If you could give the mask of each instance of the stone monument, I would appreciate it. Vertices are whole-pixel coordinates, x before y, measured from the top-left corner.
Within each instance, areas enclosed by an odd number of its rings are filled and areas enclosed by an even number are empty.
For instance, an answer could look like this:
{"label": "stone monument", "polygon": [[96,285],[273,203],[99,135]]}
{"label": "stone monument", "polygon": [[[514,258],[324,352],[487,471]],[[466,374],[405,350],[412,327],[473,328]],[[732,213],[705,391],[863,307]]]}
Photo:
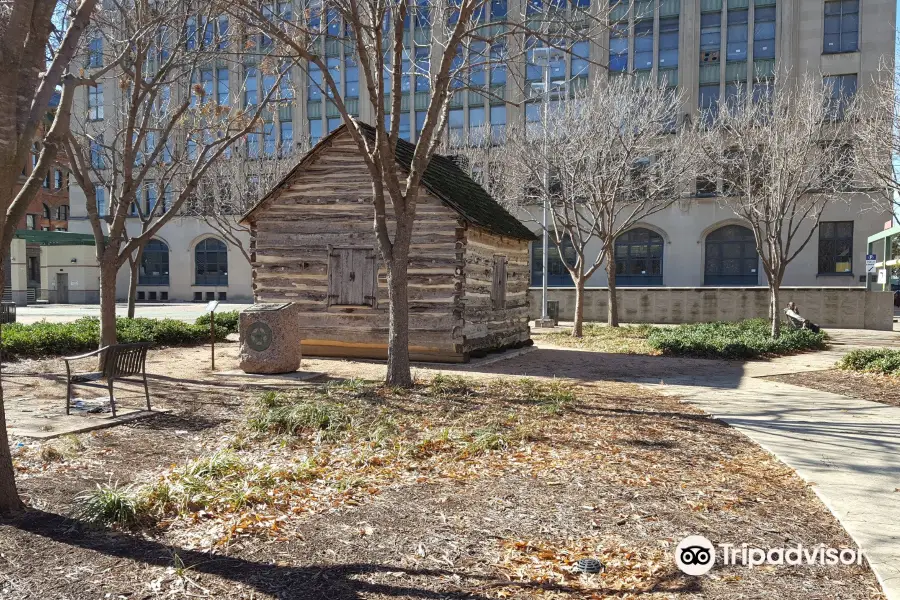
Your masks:
{"label": "stone monument", "polygon": [[301,336],[299,332],[295,306],[291,303],[283,304],[255,304],[240,313],[240,369],[247,373],[258,374],[271,374],[295,372],[301,365]]}

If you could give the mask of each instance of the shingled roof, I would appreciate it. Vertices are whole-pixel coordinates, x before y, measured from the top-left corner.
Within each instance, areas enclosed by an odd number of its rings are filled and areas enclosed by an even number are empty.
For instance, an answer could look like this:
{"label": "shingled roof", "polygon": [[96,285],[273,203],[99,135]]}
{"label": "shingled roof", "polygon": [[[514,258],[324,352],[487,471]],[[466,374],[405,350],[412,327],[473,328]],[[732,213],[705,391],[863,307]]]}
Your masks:
{"label": "shingled roof", "polygon": [[[485,229],[496,234],[524,240],[536,240],[537,236],[503,207],[457,165],[451,157],[434,154],[422,177],[422,182],[427,191],[441,200],[471,224]],[[282,189],[288,186],[295,176],[300,173],[311,158],[327,147],[328,142],[346,131],[346,125],[342,124],[305,155],[294,169],[258,203],[242,217],[242,221],[251,220],[254,213]],[[414,144],[401,139],[397,141],[396,154],[397,164],[408,173],[415,149]],[[362,132],[372,141],[375,137],[375,129],[368,124],[357,122]]]}

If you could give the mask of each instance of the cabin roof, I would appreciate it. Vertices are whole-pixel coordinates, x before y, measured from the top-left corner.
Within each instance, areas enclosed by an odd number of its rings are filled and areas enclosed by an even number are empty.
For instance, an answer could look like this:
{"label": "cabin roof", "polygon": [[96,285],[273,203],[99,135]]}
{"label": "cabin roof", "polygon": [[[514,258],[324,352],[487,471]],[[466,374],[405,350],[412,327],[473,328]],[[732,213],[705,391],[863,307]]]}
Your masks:
{"label": "cabin roof", "polygon": [[[499,235],[526,240],[534,240],[538,237],[488,194],[486,190],[469,176],[448,156],[434,154],[422,177],[422,182],[428,192],[437,197],[471,224]],[[316,156],[327,151],[331,140],[346,132],[347,124],[342,124],[312,148],[280,182],[242,217],[242,222],[255,220],[257,213],[291,183]],[[400,138],[396,148],[396,160],[401,169],[408,172],[416,146]],[[358,127],[367,138],[374,140],[375,128],[357,120]]]}

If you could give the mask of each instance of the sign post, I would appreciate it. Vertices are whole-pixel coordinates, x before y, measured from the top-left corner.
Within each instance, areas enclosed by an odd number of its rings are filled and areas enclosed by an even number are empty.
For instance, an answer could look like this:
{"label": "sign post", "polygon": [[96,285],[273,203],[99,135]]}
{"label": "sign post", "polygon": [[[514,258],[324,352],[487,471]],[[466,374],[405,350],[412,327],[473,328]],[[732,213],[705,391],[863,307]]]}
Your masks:
{"label": "sign post", "polygon": [[210,301],[206,308],[206,313],[210,315],[211,352],[211,370],[215,371],[215,311],[219,303],[218,301]]}
{"label": "sign post", "polygon": [[876,271],[877,255],[875,254],[866,254],[866,273],[873,273]]}

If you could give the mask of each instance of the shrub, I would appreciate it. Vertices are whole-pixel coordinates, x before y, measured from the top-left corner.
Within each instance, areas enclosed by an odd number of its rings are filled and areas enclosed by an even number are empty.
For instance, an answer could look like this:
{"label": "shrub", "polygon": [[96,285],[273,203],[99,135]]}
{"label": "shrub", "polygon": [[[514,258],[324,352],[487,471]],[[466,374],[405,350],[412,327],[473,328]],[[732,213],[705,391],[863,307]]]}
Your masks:
{"label": "shrub", "polygon": [[305,432],[313,432],[325,439],[332,439],[350,426],[351,420],[347,410],[342,405],[327,401],[312,401],[304,398],[298,394],[268,394],[261,397],[254,412],[249,419],[250,427],[261,433],[269,433],[295,435]]}
{"label": "shrub", "polygon": [[[234,310],[232,311],[224,311],[220,313],[215,313],[215,325],[217,336],[221,328],[223,335],[239,332],[239,311]],[[205,314],[196,319],[195,324],[204,327],[208,332],[210,325],[210,318],[209,314]]]}
{"label": "shrub", "polygon": [[[5,356],[20,358],[69,355],[91,351],[99,346],[100,328],[98,318],[85,317],[69,323],[58,323],[42,322],[31,324],[11,324],[3,326],[1,346]],[[204,343],[209,340],[209,321],[207,316],[206,325],[186,323],[175,319],[117,318],[117,339],[119,343],[149,342],[165,346],[191,345]],[[223,341],[229,332],[230,317],[225,318],[222,328],[218,327],[219,319],[217,314],[216,340]]]}
{"label": "shrub", "polygon": [[838,366],[843,369],[857,371],[872,372],[891,375],[900,375],[900,350],[894,350],[893,349],[875,349],[853,350],[843,357]]}
{"label": "shrub", "polygon": [[131,486],[121,486],[117,483],[111,484],[97,484],[95,489],[79,495],[76,499],[78,507],[76,512],[79,518],[92,523],[107,525],[117,525],[123,527],[131,526],[137,522],[139,511],[139,500],[138,495]]}
{"label": "shrub", "polygon": [[731,323],[719,322],[715,323],[689,324],[672,327],[657,327],[652,329],[648,337],[648,342],[651,347],[666,354],[707,358],[744,359],[790,354],[809,350],[825,348],[825,333],[814,333],[808,330],[783,329],[779,338],[771,338],[769,321],[761,319],[754,319]]}

